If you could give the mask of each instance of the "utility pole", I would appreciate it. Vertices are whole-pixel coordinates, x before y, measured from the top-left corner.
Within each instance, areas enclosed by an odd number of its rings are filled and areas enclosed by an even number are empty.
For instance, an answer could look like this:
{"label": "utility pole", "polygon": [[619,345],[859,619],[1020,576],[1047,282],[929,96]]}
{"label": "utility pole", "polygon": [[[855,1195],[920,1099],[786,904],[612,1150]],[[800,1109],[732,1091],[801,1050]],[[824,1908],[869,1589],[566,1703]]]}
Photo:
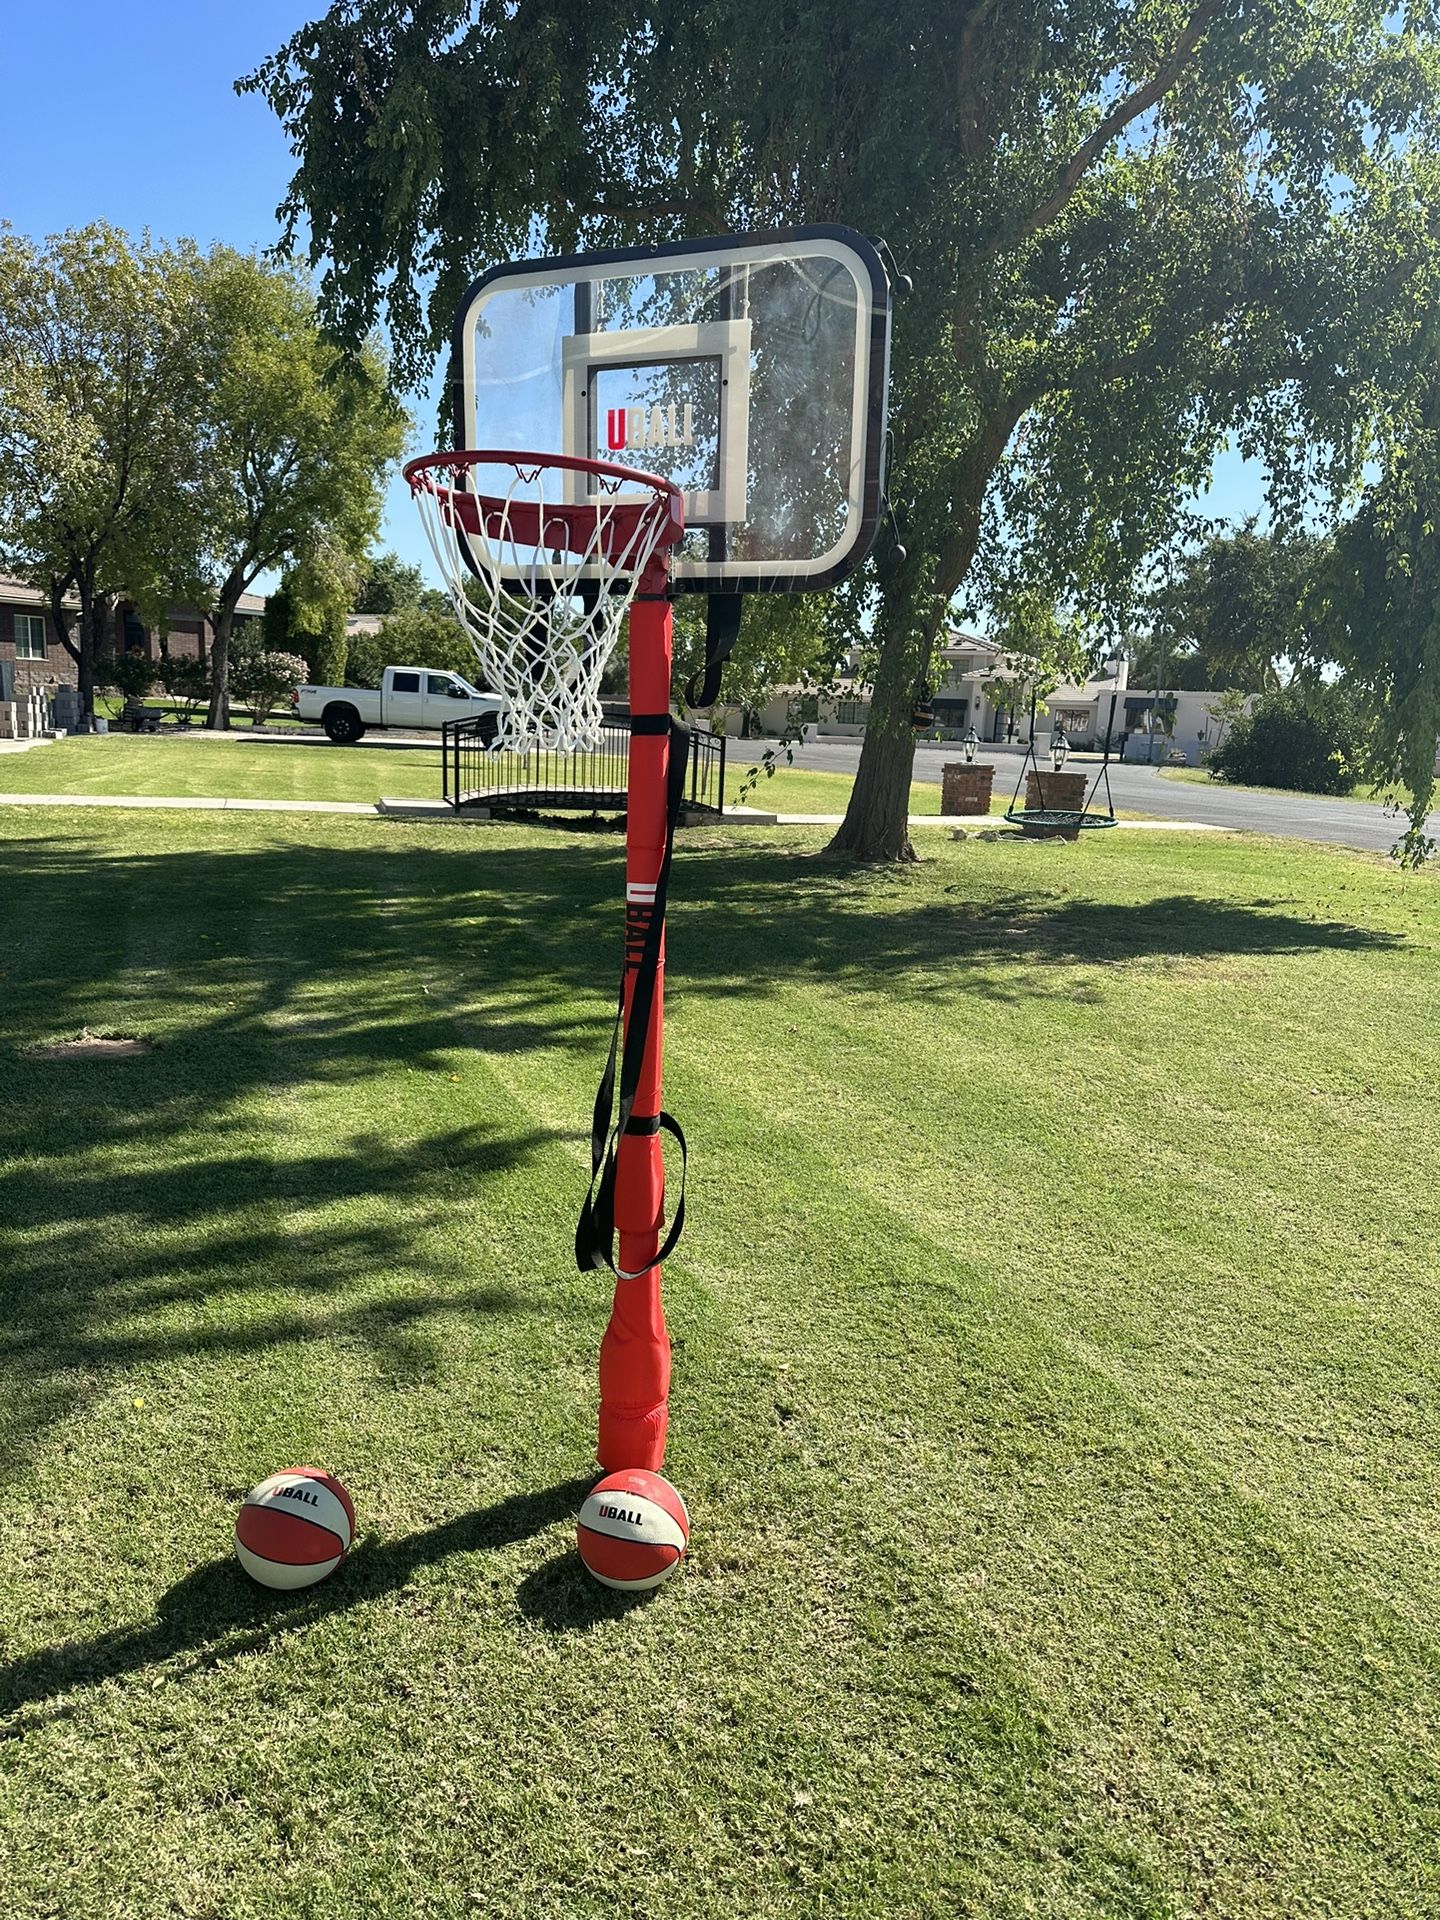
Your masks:
{"label": "utility pole", "polygon": [[[1159,722],[1163,689],[1165,654],[1165,628],[1163,618],[1157,636],[1157,681],[1151,713],[1151,725],[1147,763],[1153,765],[1155,756],[1156,727]],[[1166,551],[1166,573],[1167,609],[1173,598],[1174,544],[1168,544]]]}

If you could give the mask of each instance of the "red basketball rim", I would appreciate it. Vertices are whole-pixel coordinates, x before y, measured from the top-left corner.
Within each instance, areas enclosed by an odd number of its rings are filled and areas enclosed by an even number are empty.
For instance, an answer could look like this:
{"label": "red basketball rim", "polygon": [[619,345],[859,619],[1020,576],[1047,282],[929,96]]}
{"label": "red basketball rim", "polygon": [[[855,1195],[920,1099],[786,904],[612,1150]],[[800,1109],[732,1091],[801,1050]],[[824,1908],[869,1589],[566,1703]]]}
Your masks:
{"label": "red basketball rim", "polygon": [[[468,534],[495,536],[493,521],[498,517],[523,538],[539,537],[547,545],[585,552],[599,513],[622,539],[630,538],[660,499],[669,510],[650,552],[675,546],[684,534],[684,495],[679,485],[657,474],[606,460],[518,450],[466,450],[432,453],[408,462],[402,471],[413,495],[424,491],[443,498]],[[437,475],[448,474],[453,480],[480,466],[511,466],[523,480],[552,469],[580,474],[648,490],[649,499],[623,501],[602,496],[583,502],[523,502],[438,483]],[[533,534],[521,524],[533,516],[536,523]]]}

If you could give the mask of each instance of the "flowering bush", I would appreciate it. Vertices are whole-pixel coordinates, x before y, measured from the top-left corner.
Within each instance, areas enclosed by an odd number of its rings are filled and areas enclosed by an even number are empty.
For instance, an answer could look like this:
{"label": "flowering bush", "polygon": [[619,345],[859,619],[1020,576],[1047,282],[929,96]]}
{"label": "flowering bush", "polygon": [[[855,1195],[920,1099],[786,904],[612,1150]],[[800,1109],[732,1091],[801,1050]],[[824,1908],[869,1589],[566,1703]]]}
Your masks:
{"label": "flowering bush", "polygon": [[259,649],[236,649],[230,668],[230,688],[232,693],[246,708],[255,727],[261,726],[276,706],[287,699],[294,689],[305,682],[308,676],[305,661],[293,653]]}

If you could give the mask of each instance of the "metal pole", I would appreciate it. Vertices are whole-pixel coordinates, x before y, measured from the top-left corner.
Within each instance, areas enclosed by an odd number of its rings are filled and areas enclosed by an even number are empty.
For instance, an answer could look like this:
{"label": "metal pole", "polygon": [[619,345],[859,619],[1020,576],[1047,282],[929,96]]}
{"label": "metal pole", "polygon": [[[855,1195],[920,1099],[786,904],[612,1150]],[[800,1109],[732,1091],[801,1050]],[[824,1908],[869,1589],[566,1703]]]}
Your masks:
{"label": "metal pole", "polygon": [[[1163,623],[1157,638],[1157,681],[1152,708],[1150,738],[1147,764],[1154,764],[1155,729],[1160,717],[1160,707],[1163,691],[1165,637]],[[1173,593],[1173,550],[1167,547],[1166,560],[1167,595]]]}
{"label": "metal pole", "polygon": [[[616,1282],[611,1317],[601,1346],[598,1459],[606,1473],[637,1466],[657,1472],[664,1463],[672,1354],[661,1301],[661,1272],[656,1266],[642,1273],[659,1249],[664,1212],[664,1163],[656,1120],[661,1108],[664,960],[663,931],[649,1032],[629,1125],[618,1146],[614,1208],[621,1276]],[[631,730],[627,791],[625,1027],[628,1032],[636,958],[648,927],[665,848],[670,740],[666,733]],[[638,596],[630,612],[630,706],[632,719],[669,715],[672,656],[672,612],[661,575],[659,589]]]}

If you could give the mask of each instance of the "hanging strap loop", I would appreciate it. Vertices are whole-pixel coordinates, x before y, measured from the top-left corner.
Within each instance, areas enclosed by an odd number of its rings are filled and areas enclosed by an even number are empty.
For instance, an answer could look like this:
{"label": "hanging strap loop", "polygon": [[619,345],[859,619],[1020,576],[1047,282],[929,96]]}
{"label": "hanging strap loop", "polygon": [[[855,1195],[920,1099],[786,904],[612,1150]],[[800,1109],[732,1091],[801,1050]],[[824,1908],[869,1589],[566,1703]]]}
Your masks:
{"label": "hanging strap loop", "polygon": [[723,666],[729,660],[739,633],[744,596],[738,593],[711,594],[707,600],[706,623],[706,655],[702,682],[697,689],[697,675],[687,681],[684,692],[686,705],[693,709],[708,709],[719,699]]}
{"label": "hanging strap loop", "polygon": [[[688,1155],[683,1131],[668,1112],[631,1118],[652,1021],[675,832],[683,805],[689,746],[688,730],[670,719],[665,843],[653,899],[639,951],[622,969],[619,998],[606,1063],[597,1092],[592,1121],[592,1175],[576,1229],[575,1258],[581,1274],[604,1266],[621,1279],[637,1279],[664,1261],[681,1238],[685,1216],[685,1186]],[[680,1190],[669,1230],[651,1262],[633,1273],[616,1266],[614,1208],[619,1142],[626,1133],[666,1132],[677,1142],[681,1153]],[[629,1023],[624,1020],[626,977],[633,970]],[[619,1060],[619,1111],[615,1111],[617,1056]]]}

